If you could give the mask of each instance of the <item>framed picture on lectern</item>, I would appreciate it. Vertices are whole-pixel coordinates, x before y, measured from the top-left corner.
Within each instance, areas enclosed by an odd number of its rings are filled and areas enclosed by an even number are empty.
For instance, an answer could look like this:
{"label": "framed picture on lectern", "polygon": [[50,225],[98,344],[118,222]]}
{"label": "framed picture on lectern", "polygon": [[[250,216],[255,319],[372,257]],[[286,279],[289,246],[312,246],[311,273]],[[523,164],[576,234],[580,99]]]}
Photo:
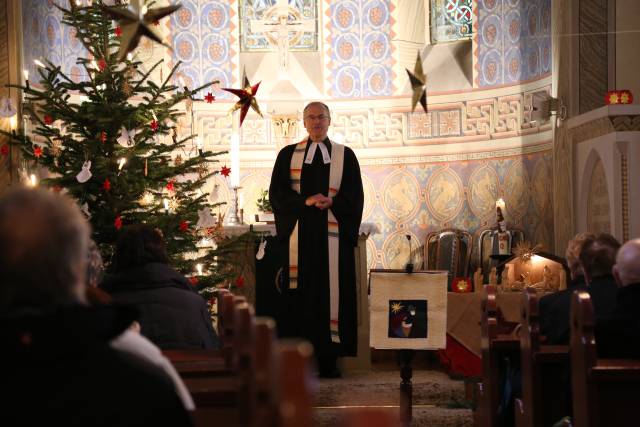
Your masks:
{"label": "framed picture on lectern", "polygon": [[408,273],[404,270],[374,270],[370,271],[370,346],[379,349],[440,349],[445,347],[446,341],[447,279],[447,271],[417,271]]}

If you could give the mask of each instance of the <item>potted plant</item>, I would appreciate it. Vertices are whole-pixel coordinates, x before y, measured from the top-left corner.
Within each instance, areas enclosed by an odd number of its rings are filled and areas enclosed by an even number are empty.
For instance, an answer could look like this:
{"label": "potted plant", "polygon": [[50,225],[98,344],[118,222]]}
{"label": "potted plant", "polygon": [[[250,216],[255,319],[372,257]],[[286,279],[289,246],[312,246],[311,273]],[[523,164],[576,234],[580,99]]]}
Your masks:
{"label": "potted plant", "polygon": [[260,195],[261,196],[257,199],[256,204],[259,213],[256,216],[256,221],[261,222],[274,223],[275,221],[274,216],[271,205],[269,199],[269,194],[267,189],[262,189]]}

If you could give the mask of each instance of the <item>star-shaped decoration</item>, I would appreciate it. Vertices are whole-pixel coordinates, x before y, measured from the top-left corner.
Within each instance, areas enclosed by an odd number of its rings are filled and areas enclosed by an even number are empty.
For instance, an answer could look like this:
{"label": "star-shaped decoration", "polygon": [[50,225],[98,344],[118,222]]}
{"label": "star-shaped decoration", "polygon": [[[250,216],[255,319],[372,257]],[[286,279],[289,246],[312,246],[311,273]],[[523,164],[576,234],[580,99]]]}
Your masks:
{"label": "star-shaped decoration", "polygon": [[403,308],[402,304],[398,302],[394,302],[396,303],[392,303],[391,308],[392,313],[395,314],[402,310]]}
{"label": "star-shaped decoration", "polygon": [[122,220],[121,216],[117,216],[114,221],[114,227],[117,229],[115,230],[120,230],[122,227]]}
{"label": "star-shaped decoration", "polygon": [[54,121],[53,117],[45,114],[43,118],[44,123],[47,125],[52,125]]}
{"label": "star-shaped decoration", "polygon": [[42,148],[37,146],[33,148],[33,153],[36,158],[40,158],[42,156],[43,152]]}
{"label": "star-shaped decoration", "polygon": [[208,92],[206,96],[203,98],[205,99],[207,103],[213,103],[211,102],[215,101],[215,96],[212,95],[211,92]]}
{"label": "star-shaped decoration", "polygon": [[612,92],[609,96],[609,104],[618,104],[619,102],[619,98],[617,93],[616,92]]}
{"label": "star-shaped decoration", "polygon": [[180,231],[185,232],[189,229],[189,226],[187,221],[181,220],[179,227]]}
{"label": "star-shaped decoration", "polygon": [[111,184],[109,179],[107,177],[104,181],[102,186],[105,191],[109,192],[111,188]]}
{"label": "star-shaped decoration", "polygon": [[192,277],[189,277],[189,282],[190,282],[192,286],[197,286],[197,285],[199,282],[198,278],[194,276],[190,276]]}
{"label": "star-shaped decoration", "polygon": [[98,62],[98,64],[100,71],[104,71],[107,67],[108,65],[105,59],[103,58],[101,58]]}
{"label": "star-shaped decoration", "polygon": [[174,181],[172,180],[167,183],[166,188],[169,192],[174,192],[175,190]]}
{"label": "star-shaped decoration", "polygon": [[406,69],[411,84],[412,92],[412,113],[414,111],[418,102],[422,105],[424,112],[427,113],[427,104],[426,93],[427,77],[423,71],[422,62],[420,55],[418,52],[416,63],[413,72]]}
{"label": "star-shaped decoration", "polygon": [[158,121],[154,119],[154,120],[151,121],[150,126],[151,130],[154,132],[158,131],[159,125]]}
{"label": "star-shaped decoration", "polygon": [[121,61],[125,58],[127,54],[135,49],[139,43],[142,36],[146,37],[163,45],[161,36],[151,26],[157,21],[181,8],[180,4],[163,7],[149,9],[144,4],[146,0],[131,0],[129,7],[116,6],[108,7],[102,5],[102,10],[110,17],[117,20],[122,30],[120,49],[118,53],[118,60]]}
{"label": "star-shaped decoration", "polygon": [[220,171],[220,174],[226,177],[228,177],[230,175],[231,169],[229,168],[226,165],[222,167]]}
{"label": "star-shaped decoration", "polygon": [[255,97],[259,87],[260,82],[254,85],[251,85],[245,73],[243,71],[243,89],[222,88],[222,89],[239,97],[239,99],[231,109],[230,114],[239,109],[240,109],[240,126],[241,126],[250,107],[262,117],[257,101]]}

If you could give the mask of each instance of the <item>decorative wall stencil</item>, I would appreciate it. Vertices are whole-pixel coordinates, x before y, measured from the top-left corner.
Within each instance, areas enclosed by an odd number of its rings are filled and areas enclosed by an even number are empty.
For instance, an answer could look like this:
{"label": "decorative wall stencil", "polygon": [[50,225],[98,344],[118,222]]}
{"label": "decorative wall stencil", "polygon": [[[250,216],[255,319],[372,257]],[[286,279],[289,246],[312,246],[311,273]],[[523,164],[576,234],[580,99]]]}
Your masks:
{"label": "decorative wall stencil", "polygon": [[414,176],[403,169],[398,169],[389,175],[385,180],[382,186],[383,190],[382,205],[384,211],[388,217],[397,222],[401,222],[414,215],[420,203],[420,190],[418,182]]}
{"label": "decorative wall stencil", "polygon": [[[180,76],[189,88],[193,88],[213,80],[220,80],[220,87],[233,87],[234,58],[237,54],[235,27],[233,23],[236,7],[235,0],[226,1],[212,0],[186,0],[181,2],[182,8],[170,16],[171,50],[171,59],[174,64],[182,60],[182,65],[176,74],[174,84],[180,86]],[[224,98],[229,98],[230,94],[223,92],[218,92],[215,97]],[[200,96],[206,94],[206,89]]]}
{"label": "decorative wall stencil", "polygon": [[474,48],[475,86],[483,87],[521,82],[535,79],[551,72],[551,0],[477,0],[475,14],[477,31],[474,35],[475,43]]}
{"label": "decorative wall stencil", "polygon": [[[239,0],[240,35],[241,51],[245,52],[266,51],[277,51],[278,39],[274,33],[278,32],[278,22],[279,12],[276,6],[279,0]],[[290,28],[288,32],[289,39],[287,48],[291,51],[318,51],[318,43],[317,27],[318,9],[317,0],[288,0],[289,8],[287,22]],[[252,22],[261,21],[273,26],[273,33],[268,34],[258,31],[252,30],[251,26]],[[296,23],[312,21],[314,25],[314,31],[295,32]]]}
{"label": "decorative wall stencil", "polygon": [[390,96],[394,90],[393,83],[395,76],[393,70],[394,62],[392,41],[395,35],[392,29],[393,23],[392,13],[394,6],[392,0],[352,0],[348,1],[333,1],[328,10],[325,43],[330,44],[327,81],[330,86],[330,95],[335,98],[352,98]]}
{"label": "decorative wall stencil", "polygon": [[366,175],[362,175],[362,181],[364,193],[364,205],[363,210],[362,221],[365,222],[371,213],[376,203],[376,189],[371,181]]}
{"label": "decorative wall stencil", "polygon": [[524,216],[529,206],[529,178],[523,162],[521,160],[513,163],[509,168],[504,179],[504,201],[507,203],[506,210],[509,219],[518,220]]}
{"label": "decorative wall stencil", "polygon": [[[411,232],[407,230],[400,230],[388,236],[384,242],[382,248],[383,264],[384,268],[391,269],[404,269],[408,261],[411,260],[415,266],[422,265],[422,251],[418,250],[420,240]],[[412,251],[410,252],[409,242],[405,235],[411,235],[411,242]]]}
{"label": "decorative wall stencil", "polygon": [[539,214],[544,214],[545,211],[552,208],[552,192],[548,190],[552,187],[553,183],[550,166],[541,159],[535,164],[531,182],[531,195],[535,206]]}
{"label": "decorative wall stencil", "polygon": [[611,233],[610,206],[610,201],[605,171],[601,159],[598,157],[594,164],[589,185],[589,192],[587,204],[587,229],[595,233],[600,232]]}
{"label": "decorative wall stencil", "polygon": [[499,183],[498,176],[495,170],[486,164],[484,164],[476,169],[470,176],[467,195],[470,208],[474,215],[482,219],[490,216],[495,215],[495,201],[499,198],[498,187]]}
{"label": "decorative wall stencil", "polygon": [[460,178],[453,170],[445,166],[433,174],[427,182],[426,195],[427,206],[431,214],[440,221],[444,222],[450,220],[458,214],[462,205],[464,192]]}

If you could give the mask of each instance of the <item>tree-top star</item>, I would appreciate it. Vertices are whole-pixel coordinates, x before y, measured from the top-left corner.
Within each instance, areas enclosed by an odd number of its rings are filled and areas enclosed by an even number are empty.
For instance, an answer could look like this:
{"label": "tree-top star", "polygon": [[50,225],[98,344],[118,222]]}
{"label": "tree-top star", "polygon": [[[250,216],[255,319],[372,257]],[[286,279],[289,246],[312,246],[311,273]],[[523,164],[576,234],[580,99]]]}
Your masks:
{"label": "tree-top star", "polygon": [[423,70],[421,57],[419,51],[413,73],[407,69],[406,70],[411,83],[412,93],[412,111],[413,113],[418,102],[422,105],[424,112],[428,113],[426,95],[427,77]]}
{"label": "tree-top star", "polygon": [[142,36],[147,37],[163,45],[161,36],[151,27],[153,23],[181,8],[181,4],[172,5],[164,7],[148,9],[144,4],[145,0],[131,0],[129,7],[115,6],[102,6],[102,10],[109,16],[118,21],[122,31],[120,49],[118,53],[119,62],[123,60],[129,52],[133,51],[137,46]]}
{"label": "tree-top star", "polygon": [[260,82],[252,86],[243,70],[243,89],[222,88],[222,90],[232,93],[240,98],[232,108],[230,114],[239,109],[240,109],[240,127],[242,124],[250,107],[262,117],[255,95],[257,93]]}

